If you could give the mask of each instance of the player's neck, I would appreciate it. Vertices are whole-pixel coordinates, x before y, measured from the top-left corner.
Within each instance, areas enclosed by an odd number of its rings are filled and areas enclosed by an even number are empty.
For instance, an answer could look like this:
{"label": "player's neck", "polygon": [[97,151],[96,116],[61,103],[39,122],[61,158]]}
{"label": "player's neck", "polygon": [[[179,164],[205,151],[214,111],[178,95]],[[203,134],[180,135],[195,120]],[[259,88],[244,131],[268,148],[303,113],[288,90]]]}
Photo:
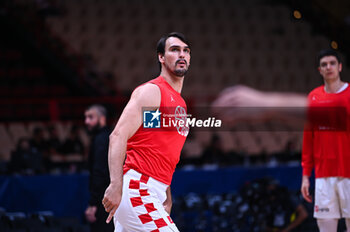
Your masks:
{"label": "player's neck", "polygon": [[172,75],[166,72],[161,72],[160,76],[162,76],[168,83],[173,89],[179,93],[181,93],[182,90],[184,77],[180,77]]}
{"label": "player's neck", "polygon": [[333,80],[331,80],[325,81],[325,87],[324,87],[326,92],[329,93],[336,93],[342,88],[345,83],[338,78],[339,79]]}

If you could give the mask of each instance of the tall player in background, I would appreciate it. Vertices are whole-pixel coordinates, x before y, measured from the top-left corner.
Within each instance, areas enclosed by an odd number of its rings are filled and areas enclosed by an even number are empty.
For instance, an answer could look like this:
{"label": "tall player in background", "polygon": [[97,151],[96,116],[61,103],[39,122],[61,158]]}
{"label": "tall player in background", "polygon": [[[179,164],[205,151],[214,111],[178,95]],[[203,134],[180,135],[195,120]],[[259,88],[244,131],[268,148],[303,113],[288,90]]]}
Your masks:
{"label": "tall player in background", "polygon": [[[333,107],[341,107],[346,110],[346,117],[341,127],[333,131],[326,130],[322,131],[318,130],[312,131],[308,127],[304,132],[303,150],[302,161],[303,173],[301,190],[302,194],[306,201],[312,202],[312,198],[309,193],[309,189],[310,185],[309,178],[314,167],[315,169],[316,180],[315,203],[314,215],[317,219],[318,226],[321,232],[330,232],[337,231],[338,219],[342,217],[345,219],[348,232],[350,232],[350,169],[346,167],[350,162],[350,135],[349,131],[350,93],[350,87],[340,79],[340,73],[342,70],[342,64],[337,53],[333,50],[325,50],[320,52],[318,59],[318,69],[324,81],[324,85],[313,90],[307,97],[302,94],[294,93],[270,92],[264,92],[245,86],[235,86],[225,89],[212,104],[214,111],[222,117],[237,123],[240,119],[249,120],[255,120],[256,117],[283,118],[285,117],[279,109],[281,107],[295,107],[306,113],[307,105],[312,110],[313,106],[322,107],[325,109]],[[249,114],[242,114],[238,117],[232,114],[232,111],[237,111],[241,107],[257,107],[255,115]],[[297,114],[304,123],[305,119],[305,114]]]}
{"label": "tall player in background", "polygon": [[[304,198],[307,202],[312,202],[312,198],[309,193],[309,178],[314,167],[316,180],[315,189],[315,198],[314,217],[317,218],[317,223],[321,232],[337,232],[338,218],[345,218],[348,232],[350,232],[350,140],[349,128],[350,96],[350,88],[348,83],[342,81],[340,77],[342,66],[339,56],[334,50],[322,50],[318,56],[319,65],[318,69],[324,81],[324,85],[316,88],[310,92],[308,98],[311,128],[306,128],[304,134],[302,156],[302,163],[303,173],[301,191]],[[333,112],[337,115],[331,115],[324,124],[323,116],[318,113],[314,116],[314,109],[322,107],[327,113]],[[338,110],[338,106],[345,110],[344,115]],[[341,117],[345,120],[340,121]],[[335,116],[335,120],[331,117]]]}
{"label": "tall player in background", "polygon": [[186,113],[186,104],[180,94],[182,89],[184,78],[190,64],[190,48],[189,44],[182,34],[174,32],[162,37],[157,44],[157,55],[161,67],[160,76],[142,85],[135,89],[114,130],[110,136],[109,157],[109,165],[111,182],[105,192],[103,202],[105,209],[109,214],[107,224],[114,215],[115,231],[160,231],[179,231],[169,216],[172,204],[170,186],[173,173],[180,157],[180,153],[187,135],[179,127],[169,131],[155,128],[151,129],[143,128],[143,107],[154,109],[153,119],[159,118],[160,113],[174,115],[176,108],[180,108]]}

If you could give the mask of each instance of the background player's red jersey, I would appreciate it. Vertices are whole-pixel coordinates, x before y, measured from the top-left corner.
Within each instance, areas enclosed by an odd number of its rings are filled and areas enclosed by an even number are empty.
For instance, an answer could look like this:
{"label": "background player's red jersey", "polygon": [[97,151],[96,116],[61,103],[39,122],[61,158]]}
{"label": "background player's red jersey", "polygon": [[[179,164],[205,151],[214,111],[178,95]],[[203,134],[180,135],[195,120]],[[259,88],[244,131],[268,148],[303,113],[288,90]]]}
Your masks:
{"label": "background player's red jersey", "polygon": [[344,90],[338,93],[326,93],[323,85],[311,91],[308,97],[309,107],[308,126],[304,131],[302,158],[303,175],[310,176],[312,169],[315,168],[315,174],[316,178],[325,177],[350,177],[350,170],[348,166],[350,163],[350,132],[349,128],[350,98],[350,88],[349,86]]}

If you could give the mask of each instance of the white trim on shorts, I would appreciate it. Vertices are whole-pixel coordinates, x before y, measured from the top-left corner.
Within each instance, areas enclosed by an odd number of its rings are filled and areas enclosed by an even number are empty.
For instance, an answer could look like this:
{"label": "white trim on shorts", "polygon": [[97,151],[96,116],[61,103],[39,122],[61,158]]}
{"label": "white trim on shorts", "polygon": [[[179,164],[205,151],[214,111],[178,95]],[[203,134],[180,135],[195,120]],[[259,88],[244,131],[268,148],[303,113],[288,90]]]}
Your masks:
{"label": "white trim on shorts", "polygon": [[180,232],[164,208],[163,203],[166,199],[166,191],[169,186],[150,177],[146,176],[131,169],[123,176],[123,193],[121,202],[114,216],[115,232],[142,232],[146,231],[151,232]]}
{"label": "white trim on shorts", "polygon": [[344,218],[350,218],[350,178],[334,177],[328,177],[324,178],[316,178],[315,187],[315,198],[314,217],[322,219],[337,218],[335,219]]}

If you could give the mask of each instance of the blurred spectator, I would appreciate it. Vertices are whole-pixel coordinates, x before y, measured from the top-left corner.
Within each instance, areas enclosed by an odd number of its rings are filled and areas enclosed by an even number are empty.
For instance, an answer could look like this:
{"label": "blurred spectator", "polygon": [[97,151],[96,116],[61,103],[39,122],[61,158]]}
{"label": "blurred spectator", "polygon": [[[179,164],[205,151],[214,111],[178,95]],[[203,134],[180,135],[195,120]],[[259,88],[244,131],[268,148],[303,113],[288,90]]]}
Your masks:
{"label": "blurred spectator", "polygon": [[86,219],[90,224],[91,232],[98,232],[102,231],[106,232],[110,231],[114,231],[114,227],[113,223],[106,224],[106,220],[109,214],[105,210],[102,204],[104,193],[110,182],[108,162],[108,158],[109,138],[110,130],[107,125],[107,110],[101,105],[91,105],[85,112],[85,124],[91,136],[91,140],[89,150],[89,155],[88,162],[90,175],[89,182],[90,197],[89,204],[85,212]]}
{"label": "blurred spectator", "polygon": [[28,174],[33,174],[42,173],[43,169],[42,162],[42,155],[36,148],[32,147],[28,138],[20,138],[17,145],[16,149],[11,155],[10,165],[9,170],[11,173]]}
{"label": "blurred spectator", "polygon": [[62,153],[66,154],[78,154],[83,155],[84,153],[84,147],[83,142],[82,142],[80,137],[79,136],[79,127],[75,125],[71,128],[71,129],[67,139],[64,142],[62,148]]}
{"label": "blurred spectator", "polygon": [[192,132],[188,134],[187,139],[181,152],[181,158],[179,162],[178,167],[180,166],[187,165],[198,165],[201,159],[201,156],[203,151],[203,147],[198,141],[195,136],[195,133]]}
{"label": "blurred spectator", "polygon": [[308,216],[308,213],[302,202],[301,196],[297,196],[286,188],[278,184],[277,180],[266,177],[253,180],[243,185],[238,193],[210,194],[201,195],[194,193],[189,193],[184,196],[175,198],[173,206],[174,210],[173,215],[174,220],[184,220],[183,226],[181,231],[204,231],[237,232],[248,231],[265,232],[311,231],[305,228],[309,226],[305,220]]}
{"label": "blurred spectator", "polygon": [[228,159],[227,154],[223,151],[221,138],[217,134],[213,134],[211,140],[210,144],[205,148],[203,153],[202,156],[202,163],[205,164],[227,164]]}
{"label": "blurred spectator", "polygon": [[284,151],[280,156],[282,162],[288,162],[299,161],[300,163],[301,157],[301,151],[299,151],[297,150],[296,139],[298,138],[294,138],[294,139],[289,140],[286,145]]}
{"label": "blurred spectator", "polygon": [[266,222],[266,231],[271,232],[276,232],[280,231],[283,232],[296,231],[300,231],[299,227],[304,220],[309,216],[306,209],[298,198],[290,194],[286,188],[281,186],[274,182],[271,182],[266,185],[267,194],[268,198],[267,203],[270,210]]}
{"label": "blurred spectator", "polygon": [[44,132],[42,128],[38,127],[34,128],[32,137],[30,141],[30,145],[34,148],[38,150],[37,151],[41,153],[45,156],[47,156],[48,152],[48,146],[47,141],[44,136]]}
{"label": "blurred spectator", "polygon": [[[307,210],[306,209],[298,198],[293,195],[284,187],[279,185],[276,180],[269,178],[260,178],[262,179],[257,179],[243,186],[240,192],[242,199],[238,207],[239,209],[239,219],[241,224],[248,218],[252,219],[247,228],[259,228],[263,231],[272,232],[277,232],[300,231],[300,227],[302,223],[308,216]],[[265,227],[265,230],[261,229]]]}
{"label": "blurred spectator", "polygon": [[61,153],[60,152],[62,148],[62,144],[60,139],[59,138],[57,130],[54,126],[50,125],[48,128],[48,131],[49,137],[47,140],[48,152],[49,150],[50,155],[55,154]]}

